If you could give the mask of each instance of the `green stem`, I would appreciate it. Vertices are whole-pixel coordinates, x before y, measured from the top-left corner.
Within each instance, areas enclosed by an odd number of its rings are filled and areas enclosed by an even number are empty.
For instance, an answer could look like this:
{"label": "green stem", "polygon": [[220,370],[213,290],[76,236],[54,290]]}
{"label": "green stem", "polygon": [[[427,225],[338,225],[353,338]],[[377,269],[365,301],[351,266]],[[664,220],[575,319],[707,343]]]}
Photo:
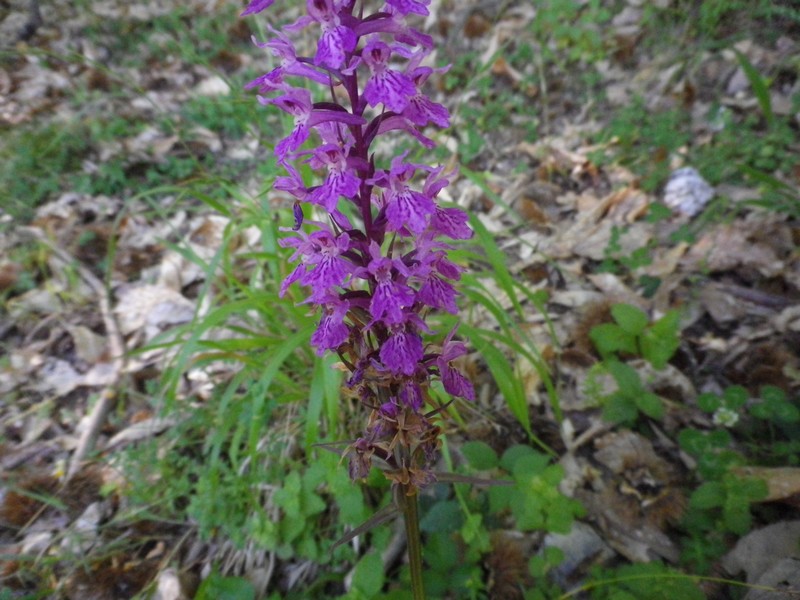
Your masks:
{"label": "green stem", "polygon": [[411,577],[412,595],[413,600],[424,600],[425,596],[422,575],[423,570],[422,563],[422,551],[419,524],[417,489],[413,489],[412,496],[405,493],[411,490],[411,486],[401,485],[399,491],[399,501],[405,524],[407,539],[407,547]]}

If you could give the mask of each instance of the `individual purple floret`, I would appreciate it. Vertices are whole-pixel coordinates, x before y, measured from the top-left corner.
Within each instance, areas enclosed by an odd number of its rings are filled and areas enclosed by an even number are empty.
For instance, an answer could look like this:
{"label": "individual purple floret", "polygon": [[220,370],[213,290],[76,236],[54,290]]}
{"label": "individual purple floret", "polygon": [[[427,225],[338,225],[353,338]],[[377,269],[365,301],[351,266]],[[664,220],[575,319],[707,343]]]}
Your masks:
{"label": "individual purple floret", "polygon": [[400,113],[407,107],[410,98],[416,94],[416,88],[413,82],[405,75],[389,67],[389,62],[392,53],[388,45],[378,40],[373,40],[366,45],[362,52],[362,59],[369,68],[371,75],[367,81],[363,91],[363,96],[372,107],[382,104],[389,110]]}

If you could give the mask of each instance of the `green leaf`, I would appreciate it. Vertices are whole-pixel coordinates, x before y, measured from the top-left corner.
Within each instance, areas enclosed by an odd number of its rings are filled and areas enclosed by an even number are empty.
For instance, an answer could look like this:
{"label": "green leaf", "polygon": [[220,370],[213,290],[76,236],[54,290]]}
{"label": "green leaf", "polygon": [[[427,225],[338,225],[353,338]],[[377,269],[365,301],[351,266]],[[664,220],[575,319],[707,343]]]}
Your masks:
{"label": "green leaf", "polygon": [[538,475],[546,469],[550,461],[550,457],[546,455],[533,452],[526,456],[521,457],[515,461],[513,468],[513,476],[518,480],[527,476]]}
{"label": "green leaf", "polygon": [[666,366],[680,345],[680,339],[674,336],[670,337],[664,337],[651,329],[644,332],[640,338],[641,354],[655,369],[660,370]]}
{"label": "green leaf", "polygon": [[678,435],[678,441],[681,448],[692,456],[699,456],[712,446],[709,441],[708,436],[699,430],[692,428],[688,428],[680,431]]}
{"label": "green leaf", "polygon": [[646,392],[635,397],[635,401],[638,409],[650,418],[659,420],[663,418],[664,414],[664,407],[662,399],[658,395],[651,392]]}
{"label": "green leaf", "polygon": [[481,471],[489,470],[494,468],[499,464],[499,459],[495,451],[487,444],[481,441],[468,441],[461,447],[461,451],[472,468]]}
{"label": "green leaf", "polygon": [[506,255],[497,245],[496,236],[490,233],[479,218],[470,212],[470,225],[475,233],[476,240],[484,251],[492,269],[492,275],[495,281],[508,296],[512,303],[518,315],[522,316],[524,312],[519,302],[514,285],[514,279],[507,266],[508,260]]}
{"label": "green leaf", "polygon": [[725,488],[722,483],[714,481],[705,483],[695,490],[691,495],[689,503],[692,508],[701,509],[708,509],[721,506],[725,503],[726,497],[726,493]]}
{"label": "green leaf", "polygon": [[758,419],[767,420],[771,420],[772,416],[772,412],[770,404],[766,402],[759,402],[749,407],[749,414],[754,417]]}
{"label": "green leaf", "polygon": [[729,495],[723,505],[723,519],[726,529],[739,535],[743,535],[749,531],[752,523],[752,517],[750,511],[750,504],[748,500],[739,496]]}
{"label": "green leaf", "polygon": [[644,392],[644,390],[638,372],[632,367],[617,360],[606,360],[605,367],[614,379],[618,386],[621,394],[633,398]]}
{"label": "green leaf", "polygon": [[611,307],[611,312],[614,319],[623,331],[634,336],[638,336],[648,325],[649,319],[646,313],[637,307],[627,304],[616,304]]}
{"label": "green leaf", "polygon": [[749,394],[744,387],[736,385],[737,386],[730,386],[724,390],[723,397],[724,405],[728,408],[734,410],[738,409],[745,405],[749,398]]}
{"label": "green leaf", "polygon": [[732,467],[741,465],[743,461],[742,457],[733,450],[722,449],[717,451],[705,452],[698,457],[698,470],[702,476],[708,479],[718,477]]}
{"label": "green leaf", "polygon": [[776,386],[766,385],[762,387],[761,386],[759,395],[765,402],[782,402],[786,401],[786,394],[782,389]]}
{"label": "green leaf", "polygon": [[680,313],[675,310],[670,310],[641,334],[640,343],[642,355],[656,369],[663,369],[680,346]]}
{"label": "green leaf", "polygon": [[512,502],[511,509],[518,528],[523,531],[544,529],[546,524],[546,515],[543,509],[543,504],[541,498],[528,494],[520,494],[516,502]]}
{"label": "green leaf", "polygon": [[667,220],[672,218],[673,214],[671,209],[663,203],[658,202],[654,202],[649,205],[647,214],[645,220],[650,223],[656,223]]}
{"label": "green leaf", "polygon": [[487,529],[483,522],[483,518],[481,514],[473,513],[468,514],[460,531],[461,536],[465,543],[473,548],[478,548],[480,552],[488,552],[491,548],[491,543]]}
{"label": "green leaf", "polygon": [[536,454],[534,450],[530,446],[519,444],[515,444],[507,449],[503,454],[500,461],[502,467],[509,472],[513,472],[516,462],[522,458],[525,457]]}
{"label": "green leaf", "polygon": [[713,413],[722,406],[722,399],[714,393],[702,393],[697,398],[698,407],[703,411],[709,413]]}
{"label": "green leaf", "polygon": [[713,447],[720,448],[724,448],[730,445],[732,441],[731,434],[727,430],[723,429],[717,429],[708,433],[708,438],[709,442]]}
{"label": "green leaf", "polygon": [[638,416],[638,408],[631,396],[620,392],[616,392],[607,397],[604,404],[602,413],[604,420],[614,423],[627,423],[634,422]]}
{"label": "green leaf", "polygon": [[634,336],[626,332],[618,325],[610,323],[605,323],[596,326],[591,329],[589,336],[601,356],[605,357],[617,352],[623,352],[631,354],[637,354],[637,349],[636,340]]}
{"label": "green leaf", "polygon": [[361,594],[367,598],[371,598],[377,595],[383,586],[384,580],[383,564],[379,555],[373,551],[364,555],[355,567],[353,574],[352,585],[353,590]]}
{"label": "green leaf", "polygon": [[428,533],[435,532],[452,533],[458,530],[461,526],[464,520],[464,515],[458,503],[454,500],[435,502],[420,521],[420,529]]}
{"label": "green leaf", "polygon": [[756,478],[747,478],[743,479],[733,474],[729,474],[729,479],[726,478],[730,494],[738,495],[750,501],[759,501],[765,499],[768,495],[769,491],[767,483],[764,480]]}
{"label": "green leaf", "polygon": [[513,488],[509,486],[493,486],[488,489],[489,505],[489,511],[493,514],[497,514],[509,508],[513,500],[515,499],[518,492]]}
{"label": "green leaf", "polygon": [[781,402],[775,404],[772,408],[772,420],[777,423],[788,424],[794,424],[800,421],[800,410],[794,405],[787,402]]}
{"label": "green leaf", "polygon": [[450,534],[434,532],[429,534],[426,538],[424,551],[425,557],[425,561],[432,570],[440,572],[446,572],[458,566],[459,560],[458,553],[453,552],[453,540]]}
{"label": "green leaf", "polygon": [[733,50],[749,82],[769,128],[771,129],[775,127],[776,121],[772,108],[771,98],[766,80],[762,76],[746,56],[734,48]]}
{"label": "green leaf", "polygon": [[255,587],[248,580],[238,577],[224,577],[213,571],[202,583],[195,596],[195,600],[255,600]]}
{"label": "green leaf", "polygon": [[529,409],[524,389],[520,380],[515,374],[513,368],[504,354],[496,347],[485,340],[478,329],[462,324],[459,330],[465,335],[469,337],[471,343],[480,353],[487,365],[511,412],[529,435],[533,435],[530,425]]}
{"label": "green leaf", "polygon": [[[695,585],[693,577],[668,568],[656,562],[642,564],[626,565],[611,571],[607,571],[595,577],[595,584],[605,584],[608,593],[592,594],[593,598],[601,598],[605,600],[626,600],[630,599],[641,600],[673,600],[677,598],[684,600],[702,600],[707,596]],[[598,585],[596,589],[601,592],[607,592]]]}

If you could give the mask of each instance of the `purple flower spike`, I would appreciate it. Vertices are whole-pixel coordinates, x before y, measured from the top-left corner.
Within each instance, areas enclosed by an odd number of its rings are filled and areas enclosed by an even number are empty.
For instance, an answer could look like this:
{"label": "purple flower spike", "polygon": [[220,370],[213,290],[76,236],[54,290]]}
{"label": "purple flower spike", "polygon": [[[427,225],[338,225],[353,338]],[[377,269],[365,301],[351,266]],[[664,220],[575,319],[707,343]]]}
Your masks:
{"label": "purple flower spike", "polygon": [[260,77],[246,85],[244,89],[258,88],[260,93],[266,93],[270,91],[290,88],[283,78],[288,75],[306,78],[320,84],[327,85],[330,77],[316,68],[302,62],[298,61],[294,46],[289,38],[281,32],[270,27],[268,28],[276,37],[264,43],[255,42],[258,47],[271,49],[273,55],[280,59],[280,66],[269,73]]}
{"label": "purple flower spike", "polygon": [[429,14],[427,7],[431,0],[387,0],[387,4],[397,10],[400,14],[405,15],[413,13],[425,16]]}
{"label": "purple flower spike", "polygon": [[295,231],[299,231],[302,225],[304,218],[303,212],[299,202],[295,202],[293,206],[293,212],[295,223],[291,230]]}
{"label": "purple flower spike", "polygon": [[285,94],[274,99],[266,99],[259,97],[259,101],[263,104],[273,104],[294,117],[294,126],[292,132],[275,146],[275,155],[283,160],[289,152],[297,150],[309,136],[309,128],[308,123],[312,108],[310,92],[304,89],[292,88]]}
{"label": "purple flower spike", "polygon": [[[408,495],[436,480],[433,469],[441,445],[433,411],[426,412],[432,378],[440,378],[447,394],[473,400],[473,386],[455,365],[467,348],[450,332],[441,348],[425,340],[434,333],[424,319],[433,312],[457,313],[457,282],[463,269],[448,259],[449,246],[441,238],[466,239],[472,236],[466,212],[437,205],[437,197],[453,176],[442,168],[406,162],[407,153],[391,158],[373,144],[380,136],[408,136],[430,149],[436,143],[422,132],[423,126],[449,127],[450,116],[446,108],[425,95],[428,78],[447,69],[422,66],[433,50],[433,38],[409,26],[408,15],[428,15],[429,0],[388,0],[374,5],[377,11],[366,15],[370,3],[351,0],[306,0],[306,14],[279,31],[271,28],[272,39],[258,46],[272,52],[278,65],[246,86],[258,89],[260,103],[279,108],[294,120],[290,134],[275,142],[275,155],[286,174],[275,179],[272,189],[292,196],[294,226],[280,228],[287,235],[278,244],[295,251],[289,260],[299,262],[279,287],[282,297],[295,282],[306,289],[301,302],[319,311],[319,320],[310,340],[318,355],[335,351],[350,374],[346,381],[354,396],[370,411],[364,435],[349,447],[351,478],[367,477],[376,457],[388,465],[385,474]],[[318,33],[315,56],[299,56],[290,36],[305,29]],[[271,6],[273,0],[251,0],[244,14],[256,13]],[[305,87],[305,81],[316,85],[316,93]]]}

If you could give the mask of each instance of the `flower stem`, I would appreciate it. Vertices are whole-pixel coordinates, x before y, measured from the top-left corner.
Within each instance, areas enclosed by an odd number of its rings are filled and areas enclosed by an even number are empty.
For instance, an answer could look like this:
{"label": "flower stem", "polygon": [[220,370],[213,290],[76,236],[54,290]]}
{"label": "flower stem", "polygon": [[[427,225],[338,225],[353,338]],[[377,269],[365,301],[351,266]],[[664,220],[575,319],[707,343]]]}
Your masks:
{"label": "flower stem", "polygon": [[[412,596],[413,600],[424,600],[425,596],[422,575],[422,551],[419,524],[418,505],[418,495],[417,490],[408,485],[401,485],[399,492],[399,501],[405,524],[407,539],[407,548],[411,578]],[[410,491],[411,495],[406,494]]]}

